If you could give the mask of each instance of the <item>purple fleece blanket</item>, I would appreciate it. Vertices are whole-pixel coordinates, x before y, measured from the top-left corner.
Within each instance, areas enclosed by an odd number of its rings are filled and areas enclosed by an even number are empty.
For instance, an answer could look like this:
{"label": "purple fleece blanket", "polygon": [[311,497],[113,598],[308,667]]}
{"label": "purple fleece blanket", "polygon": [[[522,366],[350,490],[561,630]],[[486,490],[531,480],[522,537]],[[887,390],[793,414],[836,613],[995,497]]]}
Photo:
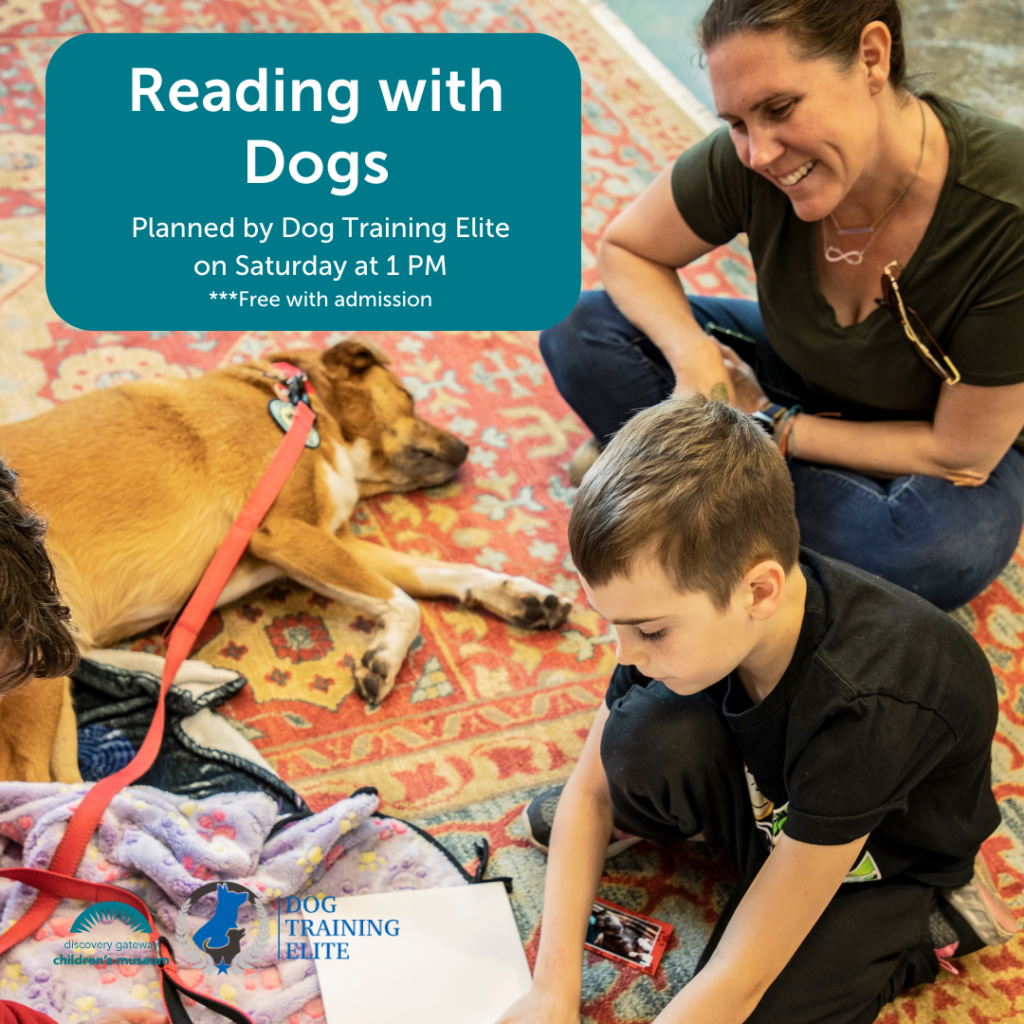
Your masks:
{"label": "purple fleece blanket", "polygon": [[[373,816],[379,799],[371,793],[356,795],[268,837],[275,822],[276,805],[262,793],[223,794],[197,803],[142,785],[126,789],[113,800],[82,861],[78,877],[126,887],[142,898],[182,959],[174,934],[180,906],[204,883],[234,880],[262,896],[271,932],[263,954],[244,973],[218,974],[216,969],[182,971],[190,986],[240,1007],[258,1024],[318,1024],[325,1019],[313,960],[278,959],[277,902],[292,895],[347,895],[464,884],[467,878],[443,852],[403,822]],[[118,920],[96,925],[87,933],[72,934],[69,929],[88,904],[65,899],[37,934],[0,958],[0,998],[24,1003],[68,1024],[83,1024],[109,1007],[162,1007],[157,968],[142,964],[55,964],[55,960],[83,955],[68,942],[111,942],[114,958],[141,959],[116,949],[118,944],[146,938]],[[89,785],[0,783],[0,866],[46,867],[71,814]],[[0,931],[24,915],[34,896],[34,889],[0,880]],[[212,896],[198,903],[201,914],[188,914],[187,932],[194,935],[214,910]],[[194,1021],[206,1024],[224,1020],[194,1003],[188,1009]]]}

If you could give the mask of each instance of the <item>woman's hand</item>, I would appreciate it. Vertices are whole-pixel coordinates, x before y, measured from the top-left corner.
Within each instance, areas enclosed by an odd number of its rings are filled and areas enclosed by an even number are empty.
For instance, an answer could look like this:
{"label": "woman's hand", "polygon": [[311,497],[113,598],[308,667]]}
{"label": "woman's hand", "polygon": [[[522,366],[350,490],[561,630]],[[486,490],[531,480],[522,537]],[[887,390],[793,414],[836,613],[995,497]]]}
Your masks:
{"label": "woman's hand", "polygon": [[510,1006],[495,1024],[580,1024],[579,1004],[578,999],[571,1002],[554,993],[544,991],[534,985],[529,992]]}
{"label": "woman's hand", "polygon": [[987,481],[990,474],[984,472],[965,470],[961,471],[955,470],[950,470],[945,473],[945,478],[958,487],[978,487],[983,485]]}
{"label": "woman's hand", "polygon": [[167,1024],[167,1017],[154,1009],[138,1008],[111,1008],[106,1010],[98,1016],[92,1019],[92,1024]]}
{"label": "woman's hand", "polygon": [[760,385],[752,368],[730,347],[720,342],[716,342],[722,354],[723,362],[729,374],[737,408],[746,413],[751,414],[764,406],[768,399]]}
{"label": "woman's hand", "polygon": [[713,400],[733,403],[734,397],[729,371],[724,364],[724,354],[716,341],[694,325],[695,329],[692,336],[670,348],[664,348],[663,352],[676,378],[674,394],[685,395],[700,393]]}

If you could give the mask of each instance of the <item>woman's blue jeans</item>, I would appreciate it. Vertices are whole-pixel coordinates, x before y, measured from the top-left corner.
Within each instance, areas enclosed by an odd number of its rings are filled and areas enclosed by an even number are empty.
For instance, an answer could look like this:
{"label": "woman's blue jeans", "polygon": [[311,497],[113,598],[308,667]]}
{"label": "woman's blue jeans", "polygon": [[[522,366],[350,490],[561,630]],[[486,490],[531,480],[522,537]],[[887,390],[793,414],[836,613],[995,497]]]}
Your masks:
{"label": "woman's blue jeans", "polygon": [[[1014,554],[1024,523],[1024,452],[1012,447],[981,488],[961,488],[939,478],[913,474],[882,482],[852,471],[793,459],[788,462],[796,493],[796,509],[804,545],[848,562],[915,592],[946,611],[959,607],[980,593],[996,578]],[[662,401],[672,393],[676,379],[659,349],[624,317],[604,291],[584,292],[567,320],[540,333],[540,350],[560,393],[603,444],[633,413]],[[690,305],[700,325],[714,323],[756,339],[759,380],[769,396],[785,405],[808,402],[802,379],[776,356],[767,342],[756,301],[690,296]],[[753,352],[738,353],[752,363]]]}

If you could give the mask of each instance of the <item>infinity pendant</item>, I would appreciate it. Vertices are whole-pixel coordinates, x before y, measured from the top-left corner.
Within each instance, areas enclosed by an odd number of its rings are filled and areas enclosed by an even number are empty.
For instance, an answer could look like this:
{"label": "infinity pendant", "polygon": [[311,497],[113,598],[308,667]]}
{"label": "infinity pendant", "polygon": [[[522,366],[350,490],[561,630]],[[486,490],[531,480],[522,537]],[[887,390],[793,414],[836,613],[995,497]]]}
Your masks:
{"label": "infinity pendant", "polygon": [[833,263],[844,261],[851,265],[858,265],[862,263],[863,257],[863,251],[853,250],[844,252],[835,246],[829,245],[824,249],[824,256],[828,262]]}

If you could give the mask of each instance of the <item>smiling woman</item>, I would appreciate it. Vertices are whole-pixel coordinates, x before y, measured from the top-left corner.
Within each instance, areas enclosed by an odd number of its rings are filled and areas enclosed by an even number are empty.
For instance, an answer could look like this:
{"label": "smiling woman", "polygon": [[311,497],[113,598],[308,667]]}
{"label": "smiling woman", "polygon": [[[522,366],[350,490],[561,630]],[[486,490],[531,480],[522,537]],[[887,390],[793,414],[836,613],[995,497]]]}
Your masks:
{"label": "smiling woman", "polygon": [[[906,88],[899,0],[714,0],[701,26],[717,111],[728,124],[686,152],[610,224],[598,258],[606,291],[585,293],[567,321],[542,333],[541,348],[559,390],[592,430],[591,458],[632,414],[680,390],[731,400],[772,432],[789,461],[804,544],[879,574],[950,610],[975,596],[995,578],[1017,547],[1024,512],[1024,131],[932,93],[914,94]],[[745,231],[758,277],[758,302],[684,296],[676,270]]]}

